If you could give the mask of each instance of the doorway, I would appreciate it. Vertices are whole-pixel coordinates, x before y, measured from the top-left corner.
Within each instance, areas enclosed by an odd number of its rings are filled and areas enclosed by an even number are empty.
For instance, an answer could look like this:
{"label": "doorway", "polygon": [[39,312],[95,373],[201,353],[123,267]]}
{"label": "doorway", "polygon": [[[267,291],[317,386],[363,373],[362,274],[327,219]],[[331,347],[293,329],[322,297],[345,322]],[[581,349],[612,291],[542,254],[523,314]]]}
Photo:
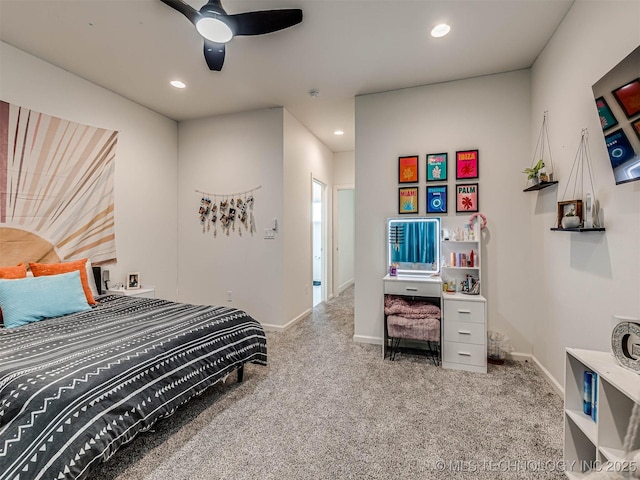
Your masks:
{"label": "doorway", "polygon": [[327,291],[326,282],[327,275],[326,262],[326,225],[327,221],[325,196],[326,194],[326,185],[313,178],[312,187],[312,247],[313,263],[312,267],[313,303],[313,307],[326,300]]}

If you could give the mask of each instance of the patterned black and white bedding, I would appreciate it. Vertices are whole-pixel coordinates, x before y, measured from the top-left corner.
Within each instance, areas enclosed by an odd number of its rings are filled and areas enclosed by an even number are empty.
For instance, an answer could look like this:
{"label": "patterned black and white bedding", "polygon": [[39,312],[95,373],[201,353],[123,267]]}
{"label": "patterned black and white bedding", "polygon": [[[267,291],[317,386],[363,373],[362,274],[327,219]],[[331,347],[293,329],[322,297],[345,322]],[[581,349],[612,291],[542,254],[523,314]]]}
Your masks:
{"label": "patterned black and white bedding", "polygon": [[159,419],[170,415],[181,405],[247,362],[266,365],[266,337],[260,324],[241,310],[223,307],[182,304],[163,300],[110,295],[102,297],[92,310],[47,320],[8,330],[0,330],[0,480],[86,478],[97,464],[109,458],[120,446],[129,441],[139,432],[147,430]]}

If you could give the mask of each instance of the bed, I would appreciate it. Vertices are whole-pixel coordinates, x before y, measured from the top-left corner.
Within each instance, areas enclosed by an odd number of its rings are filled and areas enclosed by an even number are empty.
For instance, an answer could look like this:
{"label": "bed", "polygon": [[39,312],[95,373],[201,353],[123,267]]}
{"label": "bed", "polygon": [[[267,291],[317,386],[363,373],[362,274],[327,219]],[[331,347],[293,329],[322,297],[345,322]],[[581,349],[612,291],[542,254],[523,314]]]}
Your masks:
{"label": "bed", "polygon": [[240,382],[245,363],[267,365],[266,337],[260,324],[245,312],[234,308],[185,304],[158,299],[111,295],[99,295],[91,309],[8,329],[0,329],[0,480],[19,480],[87,478],[98,464],[110,458],[117,449],[206,389],[236,371]]}

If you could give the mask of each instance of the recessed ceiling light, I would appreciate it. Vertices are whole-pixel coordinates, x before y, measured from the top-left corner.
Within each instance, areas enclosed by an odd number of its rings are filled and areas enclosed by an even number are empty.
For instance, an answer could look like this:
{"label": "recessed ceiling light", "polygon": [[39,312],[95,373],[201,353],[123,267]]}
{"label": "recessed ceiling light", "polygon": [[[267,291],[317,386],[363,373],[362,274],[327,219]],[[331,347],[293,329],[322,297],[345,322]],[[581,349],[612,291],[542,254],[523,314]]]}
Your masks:
{"label": "recessed ceiling light", "polygon": [[186,84],[181,81],[177,80],[174,80],[169,83],[174,87],[179,89],[183,89],[186,88]]}
{"label": "recessed ceiling light", "polygon": [[334,131],[334,135],[335,135],[339,136],[344,135],[344,131],[340,129]]}
{"label": "recessed ceiling light", "polygon": [[446,35],[450,32],[451,27],[448,25],[443,23],[443,24],[436,25],[431,31],[431,35],[436,38],[442,37]]}

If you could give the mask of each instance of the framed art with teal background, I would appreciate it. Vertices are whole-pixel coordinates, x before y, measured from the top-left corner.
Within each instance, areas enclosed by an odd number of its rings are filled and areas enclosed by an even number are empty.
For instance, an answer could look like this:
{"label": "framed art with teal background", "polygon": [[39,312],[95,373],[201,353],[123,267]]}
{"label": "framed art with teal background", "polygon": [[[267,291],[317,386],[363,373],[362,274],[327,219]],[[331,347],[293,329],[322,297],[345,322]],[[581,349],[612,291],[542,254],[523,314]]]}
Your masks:
{"label": "framed art with teal background", "polygon": [[434,154],[427,154],[426,158],[427,182],[442,181],[447,181],[448,157],[448,153],[436,153]]}

